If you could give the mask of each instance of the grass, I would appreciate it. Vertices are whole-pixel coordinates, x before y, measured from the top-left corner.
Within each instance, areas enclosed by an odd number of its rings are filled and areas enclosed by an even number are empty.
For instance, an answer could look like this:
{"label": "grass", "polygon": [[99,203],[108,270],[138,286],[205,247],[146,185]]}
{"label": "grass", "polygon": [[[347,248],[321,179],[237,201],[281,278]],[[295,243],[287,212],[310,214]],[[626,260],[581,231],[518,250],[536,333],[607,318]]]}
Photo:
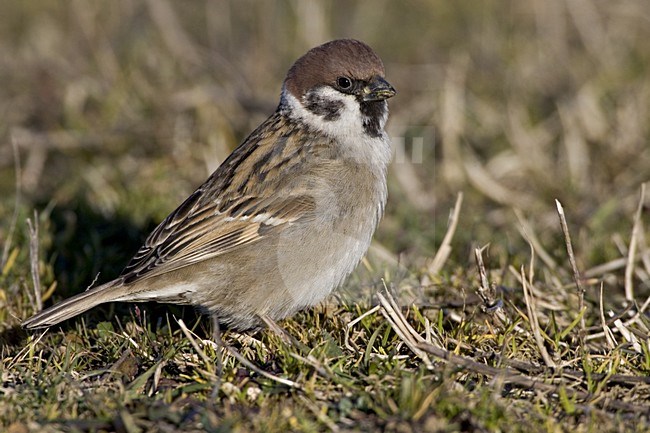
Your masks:
{"label": "grass", "polygon": [[[6,3],[0,22],[0,212],[0,426],[8,432],[45,431],[487,431],[559,432],[648,431],[650,399],[648,196],[641,185],[650,179],[650,101],[647,11],[644,2],[424,2],[274,2],[192,2],[44,3],[31,1]],[[24,333],[19,323],[41,307],[116,276],[153,226],[170,212],[274,108],[284,72],[295,58],[321,41],[344,35],[364,39],[380,53],[399,95],[391,101],[390,135],[406,152],[391,166],[389,206],[369,254],[349,281],[322,305],[280,322],[281,332],[266,329],[250,334],[223,333],[219,347],[209,319],[179,307],[151,304],[110,304],[42,333]]]}

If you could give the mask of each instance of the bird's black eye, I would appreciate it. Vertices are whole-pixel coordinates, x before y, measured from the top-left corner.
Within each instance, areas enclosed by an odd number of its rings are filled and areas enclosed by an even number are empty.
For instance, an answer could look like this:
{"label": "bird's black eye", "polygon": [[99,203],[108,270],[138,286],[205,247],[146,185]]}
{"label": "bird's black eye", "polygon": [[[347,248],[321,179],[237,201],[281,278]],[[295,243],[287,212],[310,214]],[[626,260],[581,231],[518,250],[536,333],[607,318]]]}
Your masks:
{"label": "bird's black eye", "polygon": [[340,89],[345,90],[349,90],[352,86],[352,80],[346,77],[338,77],[337,80],[337,85]]}

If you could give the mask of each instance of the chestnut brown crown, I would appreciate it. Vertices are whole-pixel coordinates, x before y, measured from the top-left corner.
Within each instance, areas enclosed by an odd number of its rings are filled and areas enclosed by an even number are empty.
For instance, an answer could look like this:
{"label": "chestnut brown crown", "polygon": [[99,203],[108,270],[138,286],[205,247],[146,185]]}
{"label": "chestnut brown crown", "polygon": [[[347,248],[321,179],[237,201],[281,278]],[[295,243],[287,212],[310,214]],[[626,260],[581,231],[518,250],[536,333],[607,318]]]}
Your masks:
{"label": "chestnut brown crown", "polygon": [[342,39],[331,41],[310,50],[296,61],[287,73],[284,85],[285,89],[298,99],[311,89],[320,85],[327,85],[337,88],[337,80],[344,78],[369,82],[378,77],[383,78],[385,73],[382,61],[372,48],[360,41],[352,39]]}

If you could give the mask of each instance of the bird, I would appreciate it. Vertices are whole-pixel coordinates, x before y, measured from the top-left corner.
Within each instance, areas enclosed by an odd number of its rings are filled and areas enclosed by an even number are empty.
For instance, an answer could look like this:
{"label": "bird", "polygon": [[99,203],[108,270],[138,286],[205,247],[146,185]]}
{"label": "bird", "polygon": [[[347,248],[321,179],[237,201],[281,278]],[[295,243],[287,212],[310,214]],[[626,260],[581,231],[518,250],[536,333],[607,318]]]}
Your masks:
{"label": "bird", "polygon": [[27,329],[47,328],[107,302],[158,302],[193,306],[228,328],[243,330],[260,327],[266,320],[277,321],[317,304],[343,283],[365,254],[384,211],[387,198],[387,169],[392,156],[390,140],[385,130],[388,114],[387,100],[396,94],[395,88],[386,80],[383,62],[373,49],[365,43],[354,39],[337,39],[312,48],[291,66],[283,83],[277,109],[239,145],[205,181],[155,228],[117,278],[62,301],[28,318],[21,325]]}

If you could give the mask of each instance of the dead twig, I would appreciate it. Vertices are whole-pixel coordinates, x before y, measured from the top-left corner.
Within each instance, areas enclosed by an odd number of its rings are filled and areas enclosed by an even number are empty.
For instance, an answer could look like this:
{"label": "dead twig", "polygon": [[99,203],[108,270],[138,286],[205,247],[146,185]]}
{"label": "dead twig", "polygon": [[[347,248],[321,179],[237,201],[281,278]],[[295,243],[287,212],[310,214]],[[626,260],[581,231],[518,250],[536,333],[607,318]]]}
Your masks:
{"label": "dead twig", "polygon": [[495,286],[491,284],[487,276],[487,272],[482,258],[483,251],[489,246],[485,246],[480,248],[475,248],[474,252],[479,273],[480,281],[479,287],[476,291],[483,304],[482,308],[484,312],[495,314],[502,324],[508,323],[507,316],[504,314],[501,300],[497,298],[497,292]]}
{"label": "dead twig", "polygon": [[578,292],[579,308],[579,314],[581,314],[579,334],[579,339],[581,348],[584,352],[584,345],[586,330],[584,315],[584,295],[585,291],[583,287],[582,287],[580,274],[578,270],[574,254],[570,235],[563,207],[557,198],[555,201],[559,217],[565,240],[566,247],[570,263],[572,268],[574,281]]}

